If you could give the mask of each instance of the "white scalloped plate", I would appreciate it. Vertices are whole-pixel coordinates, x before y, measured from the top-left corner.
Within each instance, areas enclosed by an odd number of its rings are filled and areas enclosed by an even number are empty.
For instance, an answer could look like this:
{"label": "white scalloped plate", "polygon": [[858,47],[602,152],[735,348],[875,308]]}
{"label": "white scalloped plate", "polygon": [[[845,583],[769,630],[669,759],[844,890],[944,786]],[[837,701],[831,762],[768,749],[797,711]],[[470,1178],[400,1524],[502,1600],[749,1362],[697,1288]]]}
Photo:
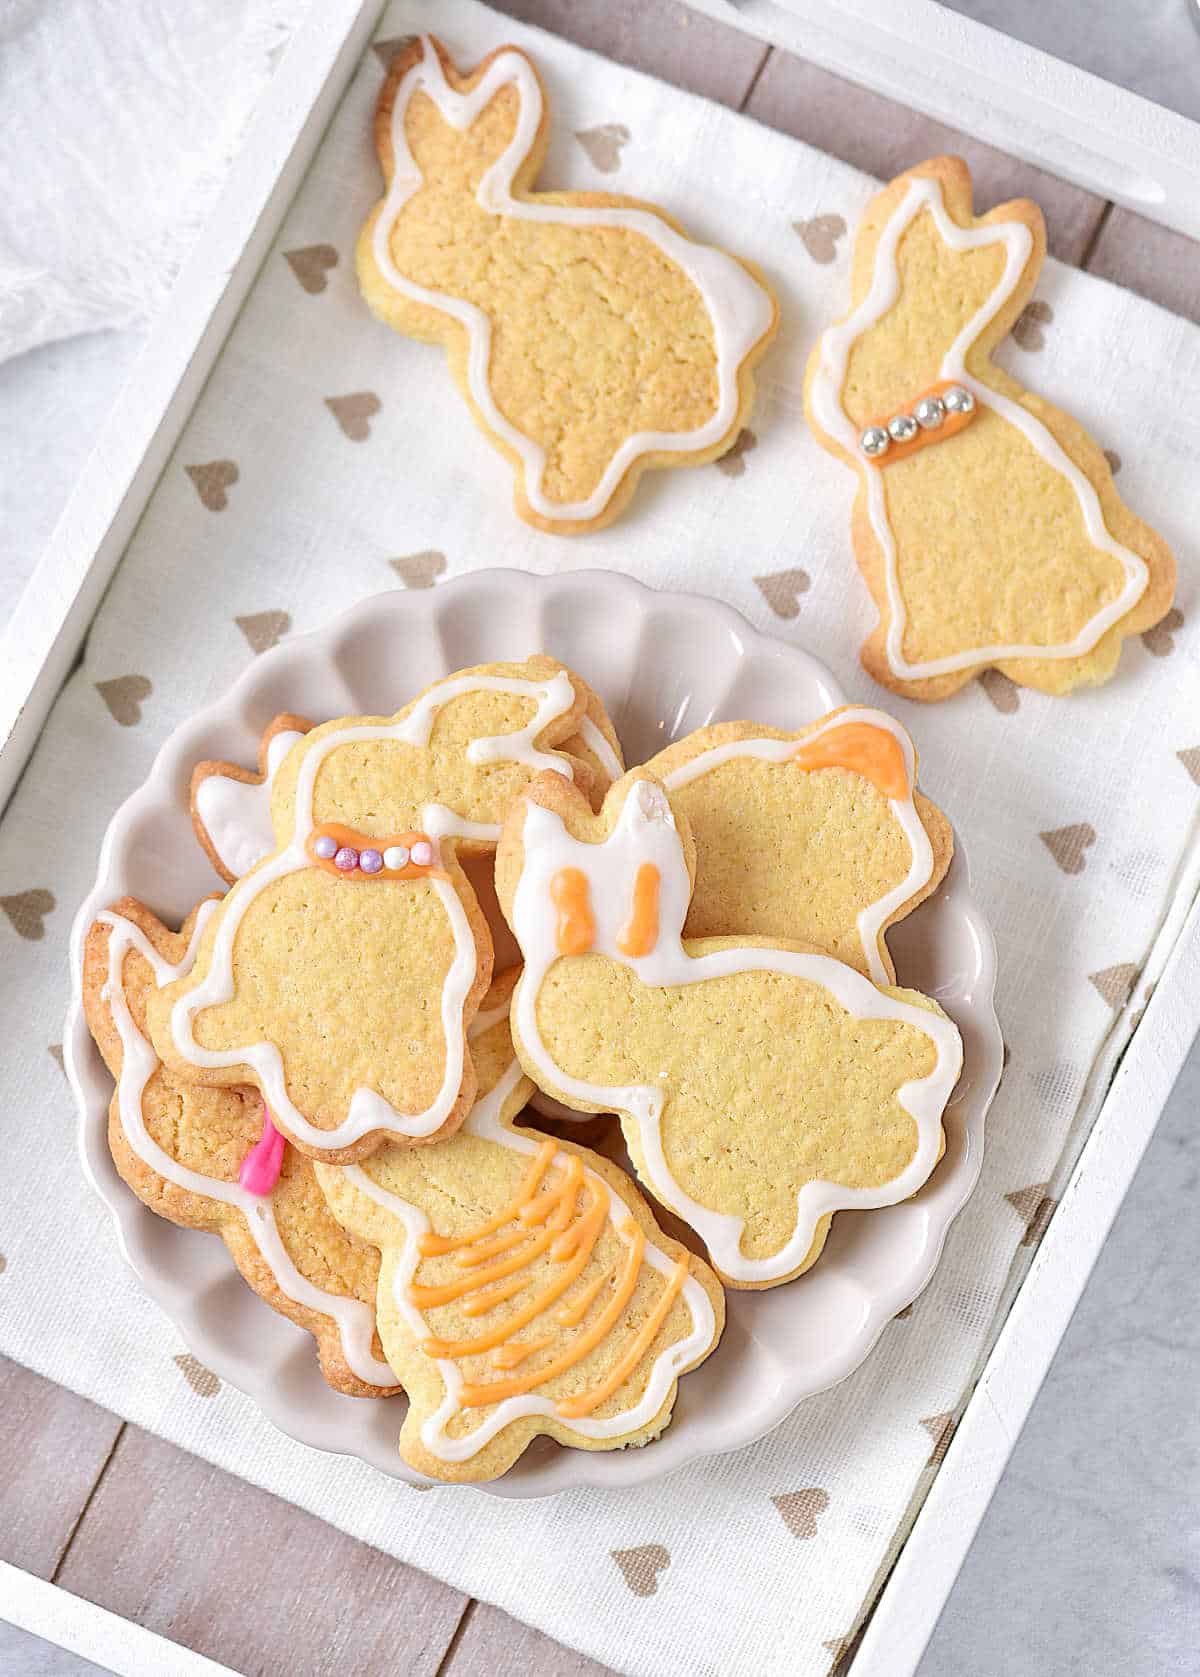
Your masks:
{"label": "white scalloped plate", "polygon": [[[257,659],[227,695],[176,731],[161,749],[146,782],[118,811],[105,836],[97,882],[76,920],[72,943],[75,989],[64,1038],[67,1062],[79,1107],[84,1168],[115,1218],[125,1257],[201,1362],[255,1399],[277,1427],[306,1444],[357,1458],[413,1482],[395,1447],[405,1399],[363,1401],[336,1394],[322,1379],[309,1335],[270,1310],[242,1283],[221,1241],[167,1223],[144,1208],[117,1176],[105,1140],[111,1081],[84,1025],[79,989],[81,940],[96,911],[128,892],[177,921],[218,883],[193,836],[187,800],[191,767],[205,757],[255,763],[259,734],[275,714],[288,709],[318,719],[353,713],[390,713],[428,683],[457,668],[547,650],[580,670],[604,696],[632,764],[645,759],[677,737],[715,720],[746,717],[791,730],[845,701],[828,671],[808,654],[756,632],[731,608],[696,596],[657,593],[615,573],[581,572],[548,578],[497,570],[477,572],[433,589],[371,597],[321,631],[292,639]],[[584,1453],[539,1440],[504,1478],[483,1488],[507,1498],[539,1496],[582,1485],[623,1486],[644,1482],[701,1457],[745,1446],[780,1422],[801,1400],[843,1379],[865,1359],[886,1323],[920,1293],[934,1272],[949,1225],[972,1190],[980,1169],[985,1115],[1001,1072],[1002,1043],[993,1007],[995,958],[992,936],[971,895],[968,868],[960,850],[940,890],[890,936],[900,981],[936,996],[963,1032],[966,1068],[946,1117],[947,1150],[929,1183],[913,1200],[885,1210],[838,1215],[820,1261],[810,1273],[774,1291],[729,1293],[728,1327],[717,1353],[680,1383],[674,1421],[662,1437],[642,1450]]]}

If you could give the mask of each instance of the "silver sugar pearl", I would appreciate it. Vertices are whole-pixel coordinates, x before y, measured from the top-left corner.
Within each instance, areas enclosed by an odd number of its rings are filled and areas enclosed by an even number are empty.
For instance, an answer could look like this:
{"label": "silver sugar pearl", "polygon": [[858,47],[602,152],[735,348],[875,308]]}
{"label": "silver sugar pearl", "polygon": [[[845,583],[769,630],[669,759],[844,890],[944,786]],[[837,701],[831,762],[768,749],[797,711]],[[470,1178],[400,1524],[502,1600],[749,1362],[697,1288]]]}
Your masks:
{"label": "silver sugar pearl", "polygon": [[944,392],[941,400],[946,411],[955,414],[966,414],[972,412],[975,406],[975,397],[971,392],[961,385],[953,385]]}
{"label": "silver sugar pearl", "polygon": [[879,426],[869,426],[862,434],[860,438],[860,445],[864,454],[871,458],[875,458],[886,453],[890,445],[890,439],[887,430]]}
{"label": "silver sugar pearl", "polygon": [[916,420],[908,414],[900,414],[890,420],[887,429],[893,441],[897,443],[905,443],[912,440],[916,435],[919,428]]}
{"label": "silver sugar pearl", "polygon": [[931,395],[920,399],[914,409],[914,416],[922,429],[932,430],[942,426],[946,416],[946,410],[942,401],[937,395]]}

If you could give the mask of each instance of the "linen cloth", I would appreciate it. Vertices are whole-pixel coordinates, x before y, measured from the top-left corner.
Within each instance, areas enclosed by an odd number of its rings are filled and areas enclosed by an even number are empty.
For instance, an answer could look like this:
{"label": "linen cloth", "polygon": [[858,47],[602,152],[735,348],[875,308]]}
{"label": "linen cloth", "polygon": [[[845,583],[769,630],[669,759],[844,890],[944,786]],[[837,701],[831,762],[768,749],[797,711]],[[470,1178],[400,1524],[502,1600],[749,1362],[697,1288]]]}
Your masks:
{"label": "linen cloth", "polygon": [[[463,65],[508,40],[531,48],[548,82],[554,133],[542,184],[624,191],[670,208],[690,230],[758,260],[781,295],[783,331],[759,370],[759,399],[736,459],[644,480],[630,512],[607,532],[573,541],[532,532],[511,513],[509,468],[474,429],[437,350],[394,336],[367,315],[353,282],[353,240],[381,189],[367,126],[387,54],[368,51],[95,619],[83,662],[64,689],[0,831],[0,993],[7,1038],[0,1084],[9,1136],[0,1219],[0,1351],[625,1672],[824,1676],[842,1655],[939,1456],[1115,1058],[1134,1023],[1195,857],[1200,775],[1200,635],[1196,620],[1194,531],[1200,526],[1199,330],[1107,284],[1048,262],[1037,291],[1041,307],[1000,356],[1015,374],[1077,414],[1118,457],[1121,491],[1174,545],[1181,563],[1178,610],[1166,626],[1126,646],[1118,676],[1103,689],[1058,701],[991,679],[934,708],[909,705],[873,688],[856,661],[872,612],[847,544],[853,475],[819,450],[802,421],[802,372],[814,336],[847,306],[849,235],[874,183],[799,143],[462,0],[437,6],[436,29]],[[175,1361],[186,1349],[122,1264],[106,1213],[84,1184],[75,1155],[73,1106],[52,1052],[67,995],[66,937],[112,810],[142,779],[167,732],[230,684],[257,644],[320,624],[353,600],[397,583],[394,559],[413,581],[502,562],[540,572],[607,565],[660,587],[706,591],[825,659],[852,699],[886,704],[915,732],[925,788],[952,816],[1000,949],[999,1011],[1012,1059],[989,1120],[982,1181],[952,1231],[934,1283],[848,1382],[808,1403],[758,1445],[635,1490],[508,1504],[450,1487],[419,1495],[354,1462],[322,1456],[283,1438],[233,1389],[196,1391]],[[378,398],[361,441],[345,434],[328,402],[366,392]],[[397,0],[378,30],[385,41],[431,24],[429,6]],[[338,256],[307,289],[286,254],[329,245]],[[236,464],[205,496],[189,467]]]}

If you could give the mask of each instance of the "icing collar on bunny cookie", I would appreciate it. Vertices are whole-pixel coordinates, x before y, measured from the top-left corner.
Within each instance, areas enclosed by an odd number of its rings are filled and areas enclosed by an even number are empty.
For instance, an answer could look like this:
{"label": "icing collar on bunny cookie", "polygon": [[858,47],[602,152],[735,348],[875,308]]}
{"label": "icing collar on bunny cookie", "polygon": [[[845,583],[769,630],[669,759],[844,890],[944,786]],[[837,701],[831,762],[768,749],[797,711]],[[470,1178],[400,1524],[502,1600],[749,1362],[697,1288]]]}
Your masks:
{"label": "icing collar on bunny cookie", "polygon": [[[456,318],[469,334],[468,383],[473,401],[494,434],[504,439],[523,462],[525,495],[531,507],[543,517],[584,522],[601,513],[633,463],[645,453],[699,451],[719,442],[733,426],[739,407],[738,370],[771,325],[772,304],[765,290],[739,262],[718,248],[695,243],[648,210],[626,206],[592,208],[522,201],[511,196],[513,178],[535,142],[543,111],[540,83],[527,59],[515,50],[499,53],[472,92],[461,94],[451,90],[432,40],[422,36],[423,57],[408,71],[395,95],[391,128],[394,174],[374,231],[373,253],[376,265],[395,291]],[[488,316],[471,302],[429,290],[405,278],[392,258],[390,240],[399,212],[424,183],[405,136],[405,118],[411,98],[419,91],[431,98],[445,121],[460,130],[468,129],[501,87],[515,85],[520,101],[516,129],[508,148],[484,175],[477,190],[480,205],[499,216],[585,227],[623,228],[647,237],[688,277],[702,298],[712,323],[718,375],[718,402],[712,419],[689,432],[641,432],[625,438],[590,497],[574,503],[557,503],[547,497],[542,487],[546,461],[543,449],[513,425],[500,410],[488,382],[492,325]]]}
{"label": "icing collar on bunny cookie", "polygon": [[107,980],[102,992],[122,1042],[122,1060],[118,1088],[118,1106],[124,1136],[133,1150],[152,1171],[186,1191],[236,1207],[283,1294],[297,1304],[335,1320],[346,1361],[353,1373],[367,1385],[394,1388],[397,1383],[393,1370],[371,1352],[375,1324],[373,1310],[361,1300],[321,1290],[299,1273],[286,1250],[275,1219],[271,1194],[206,1176],[181,1165],[161,1148],[147,1131],[142,1106],[144,1091],[159,1062],[146,1038],[138,1031],[124,992],[123,975],[126,953],[134,948],[150,965],[159,988],[190,971],[203,928],[217,904],[214,900],[201,906],[187,950],[177,964],[168,963],[133,922],[107,910],[97,918],[109,927]]}
{"label": "icing collar on bunny cookie", "polygon": [[442,989],[441,1011],[446,1057],[442,1086],[431,1105],[419,1114],[400,1114],[375,1090],[360,1086],[352,1098],[347,1118],[333,1129],[321,1130],[300,1113],[289,1098],[279,1049],[267,1040],[229,1050],[207,1049],[194,1040],[193,1019],[198,1012],[233,998],[233,951],[238,928],[248,907],[270,883],[321,860],[309,854],[309,841],[314,832],[313,794],[317,773],[327,754],[343,744],[374,739],[402,740],[420,746],[429,742],[438,710],[456,697],[475,691],[505,692],[538,700],[535,714],[526,726],[507,734],[477,738],[467,748],[472,763],[520,762],[534,771],[547,768],[571,778],[570,765],[565,759],[537,749],[534,742],[551,721],[567,712],[575,701],[570,676],[562,670],[545,682],[480,675],[449,678],[430,689],[400,723],[367,723],[339,729],[307,745],[297,775],[293,832],[289,844],[238,881],[225,900],[205,981],[177,1000],[171,1014],[171,1031],[180,1054],[197,1066],[250,1065],[270,1107],[291,1134],[316,1147],[332,1149],[351,1144],[378,1129],[421,1139],[440,1129],[458,1096],[464,1070],[463,1004],[476,975],[476,948],[470,923],[454,887],[437,869],[436,836],[454,836],[499,839],[499,825],[466,820],[443,804],[427,804],[422,810],[423,844],[432,843],[429,878],[451,925],[456,953]]}
{"label": "icing collar on bunny cookie", "polygon": [[[939,184],[933,179],[915,179],[879,237],[871,290],[843,322],[827,329],[820,338],[820,358],[810,391],[811,406],[820,427],[838,442],[863,473],[869,518],[884,559],[890,616],[886,645],[889,664],[896,676],[907,681],[929,678],[990,662],[1022,658],[1066,660],[1084,656],[1139,601],[1150,579],[1146,562],[1109,534],[1095,487],[1032,411],[967,373],[967,351],[1017,287],[1032,248],[1032,235],[1024,223],[993,223],[964,230],[946,213]],[[985,646],[912,664],[904,656],[903,641],[907,618],[900,582],[896,541],[888,516],[881,464],[864,455],[859,434],[841,401],[851,351],[857,338],[882,318],[899,298],[900,284],[897,253],[901,236],[917,215],[928,209],[943,240],[957,252],[1000,243],[1006,251],[1005,269],[996,289],[962,330],[942,360],[941,375],[1018,429],[1049,465],[1067,480],[1075,494],[1090,543],[1116,558],[1126,574],[1120,593],[1091,617],[1072,642],[1053,645]]]}
{"label": "icing collar on bunny cookie", "polygon": [[[575,1106],[627,1114],[637,1126],[640,1148],[654,1193],[702,1236],[718,1269],[735,1280],[766,1283],[791,1273],[805,1259],[820,1218],[836,1210],[877,1208],[906,1199],[925,1182],[938,1158],[942,1114],[961,1070],[963,1048],[952,1021],[883,993],[858,972],[827,956],[767,947],[732,947],[699,956],[689,956],[680,939],[692,889],[667,795],[651,781],[639,781],[629,790],[616,825],[604,844],[590,844],[573,838],[557,814],[527,800],[523,830],[524,862],[514,897],[512,924],[526,964],[517,991],[517,1031],[525,1051],[548,1086]],[[820,1180],[805,1182],[797,1197],[796,1226],[788,1243],[767,1258],[749,1259],[741,1251],[744,1219],[702,1205],[687,1194],[669,1171],[660,1130],[665,1096],[655,1084],[611,1088],[568,1076],[550,1057],[537,1024],[537,996],[558,955],[549,883],[566,866],[603,879],[605,888],[592,892],[596,924],[593,952],[626,964],[646,986],[675,987],[749,971],[777,971],[823,986],[854,1017],[889,1019],[911,1025],[931,1040],[938,1056],[929,1075],[902,1085],[895,1098],[916,1123],[918,1146],[901,1175],[877,1188],[850,1188]],[[627,956],[620,946],[635,874],[649,862],[658,869],[659,939],[643,956]]]}
{"label": "icing collar on bunny cookie", "polygon": [[881,710],[853,707],[830,716],[823,725],[800,740],[748,739],[731,741],[706,751],[666,776],[664,782],[669,792],[686,785],[734,758],[750,756],[774,762],[794,761],[801,769],[841,766],[863,774],[888,798],[890,810],[908,841],[911,860],[907,876],[882,897],[861,909],[855,921],[872,982],[882,986],[891,982],[880,953],[880,939],[890,917],[929,882],[934,863],[932,847],[913,800],[915,757],[911,740],[900,724]]}
{"label": "icing collar on bunny cookie", "polygon": [[[501,1117],[523,1075],[515,1060],[494,1087],[473,1106],[462,1131],[529,1157],[530,1165],[515,1201],[485,1225],[450,1244],[434,1233],[424,1210],[381,1187],[363,1166],[342,1167],[348,1181],[404,1224],[407,1239],[393,1279],[395,1302],[416,1342],[433,1358],[443,1383],[443,1401],[421,1424],[421,1440],[430,1453],[443,1461],[468,1461],[509,1423],[528,1415],[558,1416],[584,1437],[602,1439],[629,1434],[652,1421],[663,1406],[673,1381],[711,1345],[716,1326],[711,1301],[682,1258],[673,1261],[647,1238],[626,1207],[599,1176],[551,1141],[513,1131]],[[563,1243],[563,1277],[475,1346],[432,1339],[422,1309],[440,1302],[414,1283],[422,1256],[463,1247],[461,1256],[476,1258],[469,1248],[513,1218],[527,1222],[533,1234],[539,1221]],[[595,1321],[555,1358],[524,1375],[492,1382],[466,1383],[456,1358],[491,1349],[493,1367],[506,1372],[553,1344],[554,1335],[514,1343],[510,1336],[549,1309],[582,1270],[605,1222],[612,1226],[625,1248],[621,1283]],[[636,1337],[598,1386],[559,1402],[538,1394],[537,1388],[578,1361],[615,1326],[644,1264],[664,1275],[664,1287]],[[687,1304],[692,1331],[659,1354],[637,1404],[603,1419],[592,1414],[638,1366],[678,1297]],[[578,1327],[610,1276],[607,1272],[554,1314],[559,1327]],[[476,1428],[454,1437],[446,1432],[447,1424],[468,1409],[492,1405],[492,1413]],[[472,1263],[465,1266],[464,1292],[484,1287],[489,1278]],[[557,1170],[563,1179],[557,1189],[535,1201],[533,1197],[549,1170]],[[507,1005],[475,1020],[472,1038],[507,1014]],[[496,1290],[478,1295],[482,1303],[501,1301]],[[582,1194],[589,1198],[574,1222],[570,1221]],[[514,1295],[521,1285],[518,1270],[510,1284]]]}

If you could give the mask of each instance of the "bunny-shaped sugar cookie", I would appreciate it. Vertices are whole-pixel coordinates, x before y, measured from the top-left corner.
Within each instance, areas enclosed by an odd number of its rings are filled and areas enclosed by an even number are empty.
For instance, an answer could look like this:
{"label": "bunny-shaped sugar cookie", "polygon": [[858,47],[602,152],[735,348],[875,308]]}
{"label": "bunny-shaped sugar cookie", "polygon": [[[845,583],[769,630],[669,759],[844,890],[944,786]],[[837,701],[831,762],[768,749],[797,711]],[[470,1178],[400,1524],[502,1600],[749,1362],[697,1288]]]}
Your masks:
{"label": "bunny-shaped sugar cookie", "polygon": [[83,995],[87,1023],[116,1082],[109,1115],[109,1147],[118,1172],[148,1208],[175,1223],[220,1234],[244,1278],[267,1303],[315,1335],[324,1376],[336,1389],[358,1396],[382,1396],[399,1389],[396,1377],[383,1357],[375,1330],[375,1298],[379,1266],[378,1252],[337,1225],[324,1202],[311,1161],[286,1146],[265,1117],[261,1095],[247,1087],[209,1088],[179,1080],[161,1065],[148,1040],[145,1018],[148,997],[156,988],[188,972],[204,922],[217,906],[212,899],[190,915],[179,933],[173,933],[137,900],[127,897],[99,915],[87,933],[84,950]]}
{"label": "bunny-shaped sugar cookie", "polygon": [[753,392],[751,371],[775,332],[778,311],[771,293],[748,263],[690,239],[662,210],[610,193],[532,191],[548,143],[548,115],[542,84],[529,58],[515,47],[500,48],[468,74],[459,73],[439,43],[425,35],[394,58],[377,107],[374,135],[388,191],[363,228],[357,255],[360,284],[369,307],[398,332],[446,347],[452,372],[479,425],[514,468],[516,510],[535,527],[565,535],[599,528],[618,516],[646,468],[710,462],[731,448],[749,413]]}
{"label": "bunny-shaped sugar cookie", "polygon": [[1122,502],[1101,449],[1077,421],[1027,389],[990,359],[1030,298],[1046,251],[1042,214],[1033,202],[1015,201],[974,217],[970,173],[961,159],[942,156],[902,174],[870,202],[854,246],[851,313],[821,336],[809,359],[806,411],[819,441],[860,473],[852,523],[854,550],[881,617],[861,653],[865,668],[882,684],[913,699],[943,699],[989,666],[1018,682],[1057,695],[1113,675],[1123,639],[1154,626],[1171,606],[1176,571],[1169,548]]}
{"label": "bunny-shaped sugar cookie", "polygon": [[300,735],[274,773],[270,798],[275,848],[235,884],[205,928],[192,973],[151,996],[149,1015],[155,1046],[177,1075],[212,1084],[255,1083],[281,1132],[311,1155],[341,1162],[364,1155],[387,1139],[425,1141],[460,1124],[474,1097],[474,1076],[465,1033],[491,977],[492,946],[487,924],[458,860],[458,851],[490,853],[509,803],[539,769],[587,784],[588,769],[558,748],[579,730],[587,695],[564,667],[541,654],[518,664],[481,665],[438,681],[394,717],[343,717]]}
{"label": "bunny-shaped sugar cookie", "polygon": [[629,1152],[644,1185],[704,1239],[716,1271],[732,1287],[763,1288],[788,1280],[816,1261],[834,1211],[891,1205],[917,1192],[941,1155],[943,1114],[962,1067],[960,1034],[935,1003],[911,991],[877,988],[852,968],[802,945],[755,938],[682,939],[695,869],[695,844],[661,784],[635,769],[611,789],[597,817],[579,793],[556,776],[539,776],[509,813],[497,858],[498,895],[525,959],[513,1013],[513,1038],[524,1068],[545,1092],[579,1110],[619,1112]]}
{"label": "bunny-shaped sugar cookie", "polygon": [[513,1127],[531,1087],[515,1061],[507,1013],[515,972],[495,983],[471,1031],[480,1092],[465,1125],[452,1136],[422,1149],[387,1147],[356,1167],[316,1166],[330,1208],[349,1230],[382,1250],[378,1303],[381,1338],[411,1400],[400,1438],[400,1453],[414,1468],[442,1480],[489,1480],[504,1472],[540,1433],[585,1450],[648,1443],[669,1423],[678,1377],[704,1359],[719,1340],[724,1320],[724,1296],[710,1268],[661,1231],[629,1178],[608,1161],[573,1144]]}

